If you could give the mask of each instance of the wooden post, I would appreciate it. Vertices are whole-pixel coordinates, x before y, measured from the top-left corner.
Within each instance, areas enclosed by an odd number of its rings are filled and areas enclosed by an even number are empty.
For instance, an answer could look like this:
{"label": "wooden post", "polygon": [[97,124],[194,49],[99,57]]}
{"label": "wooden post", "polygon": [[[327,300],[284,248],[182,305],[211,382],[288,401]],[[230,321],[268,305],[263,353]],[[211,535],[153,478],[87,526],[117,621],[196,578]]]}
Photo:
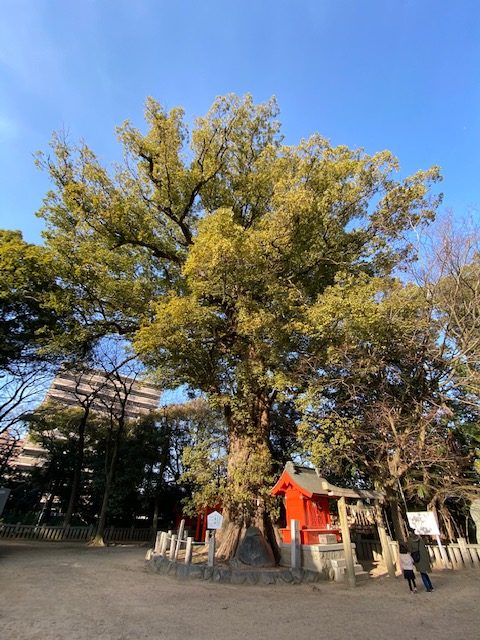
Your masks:
{"label": "wooden post", "polygon": [[466,568],[471,568],[472,566],[472,562],[470,554],[468,549],[467,548],[467,544],[465,539],[463,538],[458,538],[458,542],[459,548],[463,561],[464,564]]}
{"label": "wooden post", "polygon": [[291,547],[291,568],[297,569],[301,568],[301,548],[299,526],[299,521],[294,519],[290,520]]}
{"label": "wooden post", "polygon": [[172,534],[170,544],[169,555],[169,559],[174,561],[175,557],[176,543],[177,538],[176,534]]}
{"label": "wooden post", "polygon": [[439,567],[442,565],[442,558],[439,551],[438,547],[432,545],[431,548],[433,552],[434,558],[434,564]]}
{"label": "wooden post", "polygon": [[401,571],[400,563],[399,550],[399,545],[398,541],[394,540],[387,534],[387,540],[389,545],[391,556],[397,571]]}
{"label": "wooden post", "polygon": [[463,564],[462,557],[460,551],[458,547],[458,544],[450,543],[449,546],[450,557],[454,566],[454,569],[458,569],[462,568]]}
{"label": "wooden post", "polygon": [[375,508],[377,528],[381,544],[383,560],[386,566],[389,577],[395,578],[396,573],[394,564],[392,560],[391,551],[384,524],[383,516],[381,507],[377,500],[375,502]]}
{"label": "wooden post", "polygon": [[167,547],[168,541],[168,537],[166,533],[167,532],[161,532],[160,539],[159,550],[159,554],[163,556],[165,555],[165,552]]}
{"label": "wooden post", "polygon": [[215,533],[216,532],[212,531],[209,538],[208,545],[208,563],[207,563],[209,567],[213,567],[214,566],[215,558],[215,548],[216,544],[215,537]]}
{"label": "wooden post", "polygon": [[154,552],[155,553],[159,553],[163,539],[164,533],[162,532],[157,532],[155,537]]}
{"label": "wooden post", "polygon": [[[475,546],[470,546],[469,548],[473,563],[474,567],[478,569],[480,565],[480,560],[478,555]],[[480,549],[477,550],[480,552]]]}
{"label": "wooden post", "polygon": [[185,524],[185,521],[186,520],[182,519],[178,530],[178,537],[176,546],[174,559],[176,560],[181,547],[183,536]]}
{"label": "wooden post", "polygon": [[159,553],[161,556],[165,556],[169,538],[168,534],[166,532],[162,532],[162,534],[160,546]]}
{"label": "wooden post", "polygon": [[445,549],[442,544],[439,535],[438,535],[436,536],[435,536],[442,560],[445,568],[449,568],[449,564]]}
{"label": "wooden post", "polygon": [[192,551],[193,537],[187,537],[186,545],[185,558],[185,564],[190,564],[192,559]]}
{"label": "wooden post", "polygon": [[338,499],[338,508],[342,537],[342,541],[345,555],[346,567],[346,579],[349,587],[356,587],[356,582],[354,565],[353,552],[348,523],[345,496]]}
{"label": "wooden post", "polygon": [[178,539],[181,540],[182,540],[184,532],[185,524],[185,519],[182,519],[178,530]]}

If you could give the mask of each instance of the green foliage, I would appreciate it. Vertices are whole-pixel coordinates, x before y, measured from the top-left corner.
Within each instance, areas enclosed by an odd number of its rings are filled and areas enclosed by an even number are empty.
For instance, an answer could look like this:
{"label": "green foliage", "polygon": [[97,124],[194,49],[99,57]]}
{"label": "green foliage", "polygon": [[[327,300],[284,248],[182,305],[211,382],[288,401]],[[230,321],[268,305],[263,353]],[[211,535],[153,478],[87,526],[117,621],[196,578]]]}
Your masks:
{"label": "green foliage", "polygon": [[341,416],[329,414],[326,418],[319,418],[317,414],[306,412],[304,420],[298,426],[298,436],[309,456],[312,463],[325,477],[334,474],[340,475],[345,469],[345,457],[348,461],[348,453],[354,443],[354,435],[359,429],[359,420],[354,417]]}
{"label": "green foliage", "polygon": [[185,470],[182,476],[182,483],[189,486],[192,492],[190,497],[184,501],[184,509],[187,514],[194,516],[208,506],[214,506],[223,500],[225,495],[226,457],[219,449],[217,440],[213,438],[205,438],[191,446],[186,447],[183,453],[183,462]]}
{"label": "green foliage", "polygon": [[8,368],[11,363],[38,358],[38,350],[58,324],[58,316],[47,306],[48,298],[57,288],[51,254],[44,248],[24,242],[21,232],[0,230],[0,368]]}

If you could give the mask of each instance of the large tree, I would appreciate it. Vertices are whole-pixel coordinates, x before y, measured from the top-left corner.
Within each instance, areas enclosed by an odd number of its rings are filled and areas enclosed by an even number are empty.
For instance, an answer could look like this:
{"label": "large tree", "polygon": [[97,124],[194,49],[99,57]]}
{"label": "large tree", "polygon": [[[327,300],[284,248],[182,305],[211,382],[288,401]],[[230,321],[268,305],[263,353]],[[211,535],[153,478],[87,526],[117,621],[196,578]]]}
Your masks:
{"label": "large tree", "polygon": [[255,106],[250,96],[217,98],[207,115],[197,120],[189,137],[180,108],[167,113],[152,99],[147,100],[145,134],[127,123],[118,131],[125,150],[125,162],[113,175],[103,168],[88,147],[73,148],[57,137],[54,142],[54,157],[41,160],[50,171],[56,187],[47,197],[41,213],[47,222],[46,242],[56,257],[67,289],[74,285],[73,307],[86,335],[94,337],[103,331],[121,332],[134,338],[139,355],[155,370],[161,382],[170,386],[184,384],[201,391],[224,413],[228,434],[227,478],[221,497],[225,514],[221,553],[232,554],[243,527],[255,523],[268,533],[268,492],[273,464],[270,443],[272,407],[279,401],[288,401],[300,391],[308,371],[318,376],[319,366],[311,367],[312,348],[316,359],[328,350],[328,335],[323,342],[313,341],[307,328],[309,309],[321,302],[323,294],[340,273],[352,277],[383,277],[410,255],[406,232],[432,218],[438,200],[429,196],[429,184],[439,179],[436,167],[399,181],[396,177],[398,162],[387,150],[371,156],[359,150],[333,146],[318,134],[293,146],[282,143],[275,101]]}

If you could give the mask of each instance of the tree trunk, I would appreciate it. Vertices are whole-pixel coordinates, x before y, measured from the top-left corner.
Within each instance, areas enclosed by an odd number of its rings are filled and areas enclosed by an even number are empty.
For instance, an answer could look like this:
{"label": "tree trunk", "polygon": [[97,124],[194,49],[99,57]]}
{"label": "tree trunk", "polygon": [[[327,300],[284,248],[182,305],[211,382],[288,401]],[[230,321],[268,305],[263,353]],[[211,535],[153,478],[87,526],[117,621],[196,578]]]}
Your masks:
{"label": "tree trunk", "polygon": [[158,473],[158,480],[155,487],[154,494],[154,509],[152,523],[153,534],[155,538],[158,527],[158,519],[160,507],[160,502],[159,491],[162,486],[163,488],[163,477],[167,466],[170,448],[170,436],[167,434],[166,440],[163,444]]}
{"label": "tree trunk", "polygon": [[39,519],[37,524],[40,525],[48,523],[49,518],[50,518],[53,501],[55,497],[55,493],[52,491],[49,495],[44,508],[40,515]]}
{"label": "tree trunk", "polygon": [[59,486],[60,481],[57,481],[52,484],[50,491],[49,496],[42,511],[39,519],[37,524],[40,525],[48,522],[50,517],[54,499],[56,497]]}
{"label": "tree trunk", "polygon": [[63,526],[70,526],[72,517],[76,504],[80,487],[83,465],[85,442],[85,432],[90,409],[88,406],[84,410],[84,414],[79,426],[79,435],[77,449],[77,455],[75,461],[74,473],[73,477],[68,506],[64,517]]}
{"label": "tree trunk", "polygon": [[447,507],[443,503],[439,510],[441,516],[447,533],[448,541],[453,542],[456,538],[452,522],[450,513]]}
{"label": "tree trunk", "polygon": [[223,507],[223,524],[218,536],[219,542],[217,553],[219,558],[230,559],[234,556],[239,543],[246,530],[246,525],[230,519],[231,515],[227,509]]}
{"label": "tree trunk", "polygon": [[400,508],[397,496],[395,492],[392,488],[387,487],[386,492],[386,499],[389,506],[396,540],[399,541],[405,541],[407,537],[403,517]]}
{"label": "tree trunk", "polygon": [[219,536],[218,556],[227,559],[232,558],[245,531],[250,526],[258,527],[271,547],[276,558],[278,558],[278,549],[272,523],[268,511],[269,487],[272,483],[271,471],[272,461],[268,443],[270,425],[269,420],[270,402],[266,394],[259,394],[252,404],[250,413],[251,419],[248,423],[237,420],[228,406],[225,411],[229,435],[229,445],[227,469],[227,485],[223,505],[223,524]]}
{"label": "tree trunk", "polygon": [[152,527],[154,538],[158,529],[158,525],[159,505],[159,498],[157,494],[155,494],[154,499],[154,508],[152,520]]}
{"label": "tree trunk", "polygon": [[105,546],[104,537],[108,511],[108,504],[111,493],[118,454],[119,442],[119,434],[115,440],[111,457],[108,467],[105,480],[105,485],[101,509],[96,532],[94,537],[89,544],[92,546]]}

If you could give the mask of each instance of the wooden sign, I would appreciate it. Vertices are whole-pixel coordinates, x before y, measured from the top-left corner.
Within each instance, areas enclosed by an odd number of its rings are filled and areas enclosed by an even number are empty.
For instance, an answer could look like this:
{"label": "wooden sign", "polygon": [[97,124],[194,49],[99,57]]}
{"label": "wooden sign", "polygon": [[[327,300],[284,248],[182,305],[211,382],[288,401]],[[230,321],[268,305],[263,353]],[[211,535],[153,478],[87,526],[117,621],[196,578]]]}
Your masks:
{"label": "wooden sign", "polygon": [[425,535],[438,536],[440,532],[439,531],[438,524],[435,515],[432,511],[420,511],[418,512],[407,512],[407,516],[410,527],[417,533],[421,535]]}
{"label": "wooden sign", "polygon": [[220,529],[222,525],[223,521],[223,516],[218,511],[214,511],[207,516],[207,529]]}

